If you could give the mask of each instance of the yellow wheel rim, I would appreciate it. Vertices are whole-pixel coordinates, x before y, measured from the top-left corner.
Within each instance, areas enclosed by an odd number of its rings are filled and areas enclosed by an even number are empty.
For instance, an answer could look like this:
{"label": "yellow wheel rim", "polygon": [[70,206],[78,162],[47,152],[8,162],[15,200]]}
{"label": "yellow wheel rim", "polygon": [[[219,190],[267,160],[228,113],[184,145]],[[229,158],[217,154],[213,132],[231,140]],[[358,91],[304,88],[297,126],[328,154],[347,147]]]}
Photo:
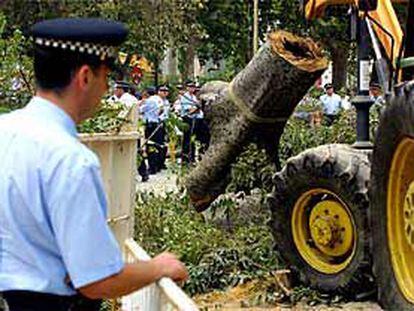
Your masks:
{"label": "yellow wheel rim", "polygon": [[335,274],[345,269],[351,261],[354,255],[356,247],[356,229],[350,209],[339,197],[329,190],[323,189],[313,189],[300,196],[294,207],[291,222],[292,233],[295,244],[302,258],[314,269],[325,274]]}
{"label": "yellow wheel rim", "polygon": [[401,292],[410,303],[414,303],[414,139],[410,138],[404,138],[399,144],[394,154],[389,175],[387,199],[387,233],[388,243],[393,270]]}

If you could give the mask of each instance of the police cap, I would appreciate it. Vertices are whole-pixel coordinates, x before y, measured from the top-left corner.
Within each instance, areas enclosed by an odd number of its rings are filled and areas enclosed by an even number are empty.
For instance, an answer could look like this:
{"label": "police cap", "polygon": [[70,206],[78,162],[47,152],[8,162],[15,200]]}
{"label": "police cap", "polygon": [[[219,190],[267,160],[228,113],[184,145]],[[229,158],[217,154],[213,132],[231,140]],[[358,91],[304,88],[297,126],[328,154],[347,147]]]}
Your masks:
{"label": "police cap", "polygon": [[330,83],[326,83],[324,87],[325,91],[326,90],[333,88],[333,85]]}
{"label": "police cap", "polygon": [[151,96],[155,94],[156,92],[156,88],[152,86],[151,86],[146,89],[147,93]]}
{"label": "police cap", "polygon": [[381,87],[379,83],[375,82],[370,82],[369,88],[370,87],[372,89],[381,89]]}
{"label": "police cap", "polygon": [[119,88],[126,89],[131,87],[131,86],[128,82],[124,81],[116,81],[114,86],[115,88]]}
{"label": "police cap", "polygon": [[159,87],[159,91],[169,91],[169,88],[166,86],[164,85]]}
{"label": "police cap", "polygon": [[186,86],[189,87],[196,87],[195,83],[192,81],[187,81]]}
{"label": "police cap", "polygon": [[37,23],[31,27],[28,34],[33,38],[36,45],[48,48],[52,48],[98,56],[103,61],[109,58],[115,58],[117,54],[117,47],[124,41],[128,33],[128,31],[122,23],[98,18],[60,18],[47,20]]}

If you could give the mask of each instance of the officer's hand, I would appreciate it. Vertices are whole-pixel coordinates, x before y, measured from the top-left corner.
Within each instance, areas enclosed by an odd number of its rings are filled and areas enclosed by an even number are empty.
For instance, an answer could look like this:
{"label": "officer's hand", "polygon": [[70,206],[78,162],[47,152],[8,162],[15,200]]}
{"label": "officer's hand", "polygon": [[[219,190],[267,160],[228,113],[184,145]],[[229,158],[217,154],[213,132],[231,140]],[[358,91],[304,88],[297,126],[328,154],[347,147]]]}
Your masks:
{"label": "officer's hand", "polygon": [[168,277],[172,279],[177,282],[185,281],[188,277],[188,272],[186,268],[183,263],[179,261],[175,255],[167,252],[165,252],[153,258],[153,259],[161,269],[163,277]]}

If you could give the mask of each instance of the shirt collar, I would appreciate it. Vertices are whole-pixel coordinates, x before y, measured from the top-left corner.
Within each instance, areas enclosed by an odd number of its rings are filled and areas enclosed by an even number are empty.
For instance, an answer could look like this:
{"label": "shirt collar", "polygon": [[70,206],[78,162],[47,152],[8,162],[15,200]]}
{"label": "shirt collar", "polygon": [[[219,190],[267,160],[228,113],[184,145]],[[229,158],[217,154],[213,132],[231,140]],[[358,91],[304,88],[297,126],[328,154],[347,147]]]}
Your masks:
{"label": "shirt collar", "polygon": [[61,108],[52,102],[43,98],[35,95],[24,109],[29,110],[32,114],[36,115],[53,122],[60,126],[68,133],[73,137],[77,137],[77,132],[76,125],[72,118]]}

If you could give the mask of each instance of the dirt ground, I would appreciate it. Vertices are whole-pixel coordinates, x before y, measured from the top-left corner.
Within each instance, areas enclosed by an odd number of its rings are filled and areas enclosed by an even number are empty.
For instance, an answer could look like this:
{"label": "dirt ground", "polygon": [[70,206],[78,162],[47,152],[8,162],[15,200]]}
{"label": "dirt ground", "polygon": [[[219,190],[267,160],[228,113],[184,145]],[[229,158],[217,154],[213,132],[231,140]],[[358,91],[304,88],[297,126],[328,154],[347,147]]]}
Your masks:
{"label": "dirt ground", "polygon": [[[294,298],[295,292],[288,287],[288,270],[279,270],[267,278],[259,280],[254,280],[230,289],[226,291],[219,291],[193,297],[194,300],[200,308],[200,310],[247,310],[251,311],[260,310],[289,311],[287,310],[324,311],[355,310],[356,311],[378,311],[382,310],[378,304],[370,301],[366,302],[343,302],[333,299],[323,299],[320,295],[312,296],[312,292],[316,295],[315,291],[310,291],[301,299]],[[319,302],[330,300],[330,304]],[[273,303],[263,301],[270,301],[269,298],[273,300]],[[318,298],[320,299],[318,304],[316,304]],[[299,301],[292,304],[291,301]]]}
{"label": "dirt ground", "polygon": [[137,176],[137,183],[136,188],[137,192],[153,192],[161,196],[166,194],[166,193],[178,191],[177,184],[177,178],[171,170],[167,169],[160,172],[154,175],[150,175],[148,181],[144,182],[141,181],[141,177]]}
{"label": "dirt ground", "polygon": [[300,303],[292,307],[286,306],[262,307],[243,307],[237,303],[230,303],[218,306],[200,306],[200,310],[211,310],[234,311],[238,310],[249,311],[312,311],[338,311],[342,310],[357,311],[378,311],[382,310],[377,303],[369,302],[365,302],[363,303],[351,303],[341,304],[335,307],[331,307],[322,305],[318,306],[309,306],[305,304]]}
{"label": "dirt ground", "polygon": [[239,310],[248,311],[314,311],[341,311],[346,310],[351,311],[381,311],[382,309],[377,303],[373,302],[351,302],[343,304],[339,304],[334,307],[325,305],[311,306],[304,303],[299,303],[294,306],[283,305],[275,306],[267,306],[245,307],[240,303],[234,302],[229,303],[208,305],[204,305],[198,304],[201,310],[208,311],[212,310],[233,311]]}

